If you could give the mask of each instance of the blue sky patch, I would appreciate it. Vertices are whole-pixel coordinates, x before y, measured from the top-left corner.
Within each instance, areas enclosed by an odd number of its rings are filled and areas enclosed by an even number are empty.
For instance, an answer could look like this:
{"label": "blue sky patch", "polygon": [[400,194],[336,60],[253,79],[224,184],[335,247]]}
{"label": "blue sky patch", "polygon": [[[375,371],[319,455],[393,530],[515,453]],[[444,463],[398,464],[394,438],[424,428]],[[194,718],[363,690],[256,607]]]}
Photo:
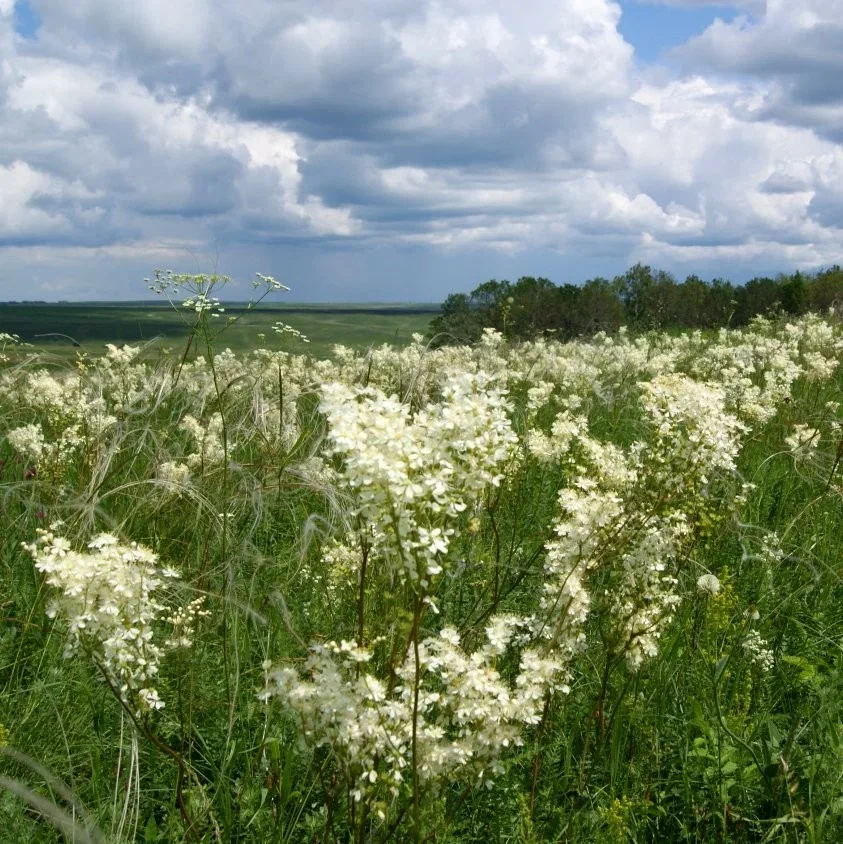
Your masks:
{"label": "blue sky patch", "polygon": [[632,0],[621,0],[622,17],[618,28],[625,40],[634,47],[639,60],[646,62],[658,60],[668,50],[701,33],[719,17],[728,23],[740,14],[736,7],[726,4],[720,5],[682,6],[654,4]]}
{"label": "blue sky patch", "polygon": [[15,6],[14,13],[14,26],[17,33],[23,37],[29,39],[34,39],[41,25],[40,17],[27,0],[18,0]]}

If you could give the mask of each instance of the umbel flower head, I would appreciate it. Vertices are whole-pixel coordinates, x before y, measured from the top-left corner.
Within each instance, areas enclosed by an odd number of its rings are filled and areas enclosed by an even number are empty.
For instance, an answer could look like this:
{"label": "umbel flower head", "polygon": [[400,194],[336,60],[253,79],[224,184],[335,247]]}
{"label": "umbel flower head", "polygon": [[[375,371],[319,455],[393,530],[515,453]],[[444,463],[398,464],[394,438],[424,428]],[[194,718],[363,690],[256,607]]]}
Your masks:
{"label": "umbel flower head", "polygon": [[200,614],[192,604],[185,613],[170,615],[170,610],[157,598],[167,582],[179,578],[175,570],[158,567],[158,558],[153,552],[136,543],[123,544],[111,534],[100,534],[89,543],[85,551],[73,551],[68,540],[55,534],[58,523],[49,530],[39,530],[36,542],[24,545],[34,559],[36,568],[45,574],[47,584],[59,592],[47,609],[49,618],[62,617],[68,624],[67,656],[81,648],[92,656],[118,691],[122,699],[139,710],[163,708],[164,704],[153,685],[164,649],[154,641],[154,626],[156,622],[177,617],[176,634],[165,647],[182,647],[191,645],[191,624]]}

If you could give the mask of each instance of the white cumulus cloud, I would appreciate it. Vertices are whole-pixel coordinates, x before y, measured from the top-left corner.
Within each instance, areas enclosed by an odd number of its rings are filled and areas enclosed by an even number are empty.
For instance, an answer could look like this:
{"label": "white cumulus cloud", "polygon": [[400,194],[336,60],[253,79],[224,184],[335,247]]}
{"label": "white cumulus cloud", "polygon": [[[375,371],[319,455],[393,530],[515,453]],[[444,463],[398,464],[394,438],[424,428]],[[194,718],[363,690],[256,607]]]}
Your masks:
{"label": "white cumulus cloud", "polygon": [[[81,268],[85,253],[154,267],[159,257],[224,246],[238,260],[248,253],[306,261],[303,250],[349,256],[345,266],[363,266],[367,248],[373,274],[385,255],[439,256],[544,254],[596,257],[619,268],[638,257],[696,270],[694,264],[747,274],[760,255],[805,267],[832,260],[843,226],[843,58],[843,0],[773,0],[730,4],[747,12],[728,23],[719,20],[676,50],[672,67],[643,68],[618,29],[623,6],[611,0],[418,0],[315,0],[307,4],[261,0],[138,0],[126,4],[103,0],[31,0],[42,22],[34,40],[14,33],[9,0],[0,2],[0,248]],[[692,0],[663,0],[662,5],[706,5]]]}

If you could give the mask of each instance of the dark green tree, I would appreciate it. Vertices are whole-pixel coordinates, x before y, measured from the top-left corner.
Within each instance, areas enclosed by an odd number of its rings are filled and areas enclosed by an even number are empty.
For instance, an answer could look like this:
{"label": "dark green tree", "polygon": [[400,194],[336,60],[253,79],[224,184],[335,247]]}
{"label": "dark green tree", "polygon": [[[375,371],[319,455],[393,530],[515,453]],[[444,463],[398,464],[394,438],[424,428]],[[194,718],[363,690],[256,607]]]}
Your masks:
{"label": "dark green tree", "polygon": [[806,287],[804,278],[801,273],[797,271],[786,281],[781,286],[781,303],[783,310],[790,314],[796,315],[804,312],[806,299]]}
{"label": "dark green tree", "polygon": [[814,312],[825,313],[831,308],[839,309],[843,307],[843,270],[838,264],[817,273],[810,283],[806,285],[806,309]]}
{"label": "dark green tree", "polygon": [[752,279],[736,290],[736,306],[734,324],[738,326],[746,325],[754,316],[767,314],[776,310],[780,304],[780,287],[774,279],[766,277],[758,277]]}
{"label": "dark green tree", "polygon": [[589,335],[601,331],[612,333],[616,332],[625,322],[625,313],[624,306],[613,283],[604,278],[597,277],[586,282],[581,289],[575,335]]}
{"label": "dark green tree", "polygon": [[442,306],[441,313],[432,321],[428,331],[428,338],[433,346],[456,344],[466,344],[475,342],[480,338],[483,326],[481,312],[472,308],[469,296],[463,293],[455,293],[448,296]]}

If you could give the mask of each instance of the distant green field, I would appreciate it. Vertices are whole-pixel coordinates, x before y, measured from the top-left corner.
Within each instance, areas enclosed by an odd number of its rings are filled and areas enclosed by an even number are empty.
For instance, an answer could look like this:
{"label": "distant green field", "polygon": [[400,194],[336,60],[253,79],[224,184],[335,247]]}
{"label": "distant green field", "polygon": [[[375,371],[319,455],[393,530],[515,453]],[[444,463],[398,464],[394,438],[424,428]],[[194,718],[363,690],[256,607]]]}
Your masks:
{"label": "distant green field", "polygon": [[[218,342],[219,348],[228,347],[240,352],[261,346],[278,347],[278,339],[271,329],[275,322],[282,321],[304,333],[312,341],[308,346],[285,338],[283,348],[292,351],[305,350],[317,356],[327,356],[334,344],[341,343],[358,349],[386,343],[404,346],[415,332],[425,332],[431,320],[438,312],[438,306],[429,304],[348,304],[326,305],[303,304],[290,306],[264,305],[253,311],[246,311],[243,306],[229,306],[225,315],[241,318],[226,330]],[[192,312],[182,313],[158,303],[27,304],[0,304],[0,331],[17,334],[37,347],[60,357],[72,356],[79,347],[90,354],[99,354],[107,343],[135,343],[155,340],[162,345],[172,346],[186,340]],[[226,324],[220,319],[220,329]]]}

